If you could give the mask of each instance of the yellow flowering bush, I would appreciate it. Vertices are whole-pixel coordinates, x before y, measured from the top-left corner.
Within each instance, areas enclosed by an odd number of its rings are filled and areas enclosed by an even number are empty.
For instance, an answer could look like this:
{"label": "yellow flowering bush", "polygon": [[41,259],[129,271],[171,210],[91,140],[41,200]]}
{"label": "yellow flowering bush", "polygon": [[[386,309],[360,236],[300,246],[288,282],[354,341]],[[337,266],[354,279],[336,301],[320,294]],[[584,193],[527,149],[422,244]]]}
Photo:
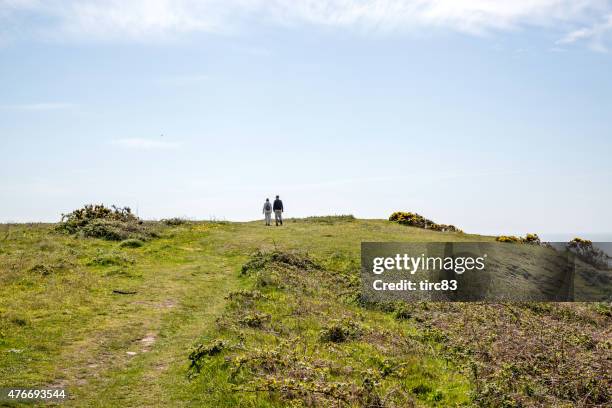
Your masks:
{"label": "yellow flowering bush", "polygon": [[510,236],[503,235],[496,237],[496,239],[497,242],[511,243],[521,243],[521,238],[514,236]]}
{"label": "yellow flowering bush", "polygon": [[503,235],[496,237],[496,242],[511,243],[520,243],[534,245],[541,245],[541,240],[537,234],[528,233],[525,237],[509,236]]}
{"label": "yellow flowering bush", "polygon": [[[566,245],[567,249],[575,254],[585,262],[600,269],[609,270],[611,269],[611,265],[610,261],[612,258],[601,249],[593,245],[593,242],[589,240],[576,237]],[[607,278],[605,284],[608,281]]]}
{"label": "yellow flowering bush", "polygon": [[417,213],[397,211],[391,214],[388,221],[396,222],[402,225],[406,225],[421,228],[444,232],[463,232],[456,227],[452,225],[442,224],[438,224],[433,221],[426,218]]}

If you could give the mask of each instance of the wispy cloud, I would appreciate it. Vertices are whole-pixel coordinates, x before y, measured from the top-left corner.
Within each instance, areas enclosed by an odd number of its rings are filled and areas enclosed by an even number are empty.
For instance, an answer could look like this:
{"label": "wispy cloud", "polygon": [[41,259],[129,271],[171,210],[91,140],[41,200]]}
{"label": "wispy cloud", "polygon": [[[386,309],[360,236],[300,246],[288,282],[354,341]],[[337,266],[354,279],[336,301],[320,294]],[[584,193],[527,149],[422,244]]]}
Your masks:
{"label": "wispy cloud", "polygon": [[157,139],[137,138],[126,138],[114,140],[110,143],[115,146],[128,149],[143,150],[170,150],[179,148],[180,144],[176,142],[166,141]]}
{"label": "wispy cloud", "polygon": [[40,103],[20,104],[16,104],[0,105],[0,110],[7,110],[30,111],[42,111],[57,110],[68,109],[74,107],[74,105],[69,103],[51,102],[53,103]]}
{"label": "wispy cloud", "polygon": [[570,32],[557,42],[560,44],[570,44],[578,42],[586,42],[591,49],[601,52],[608,52],[608,46],[606,45],[612,38],[612,13],[605,17],[602,21],[597,22],[588,27],[581,28]]}
{"label": "wispy cloud", "polygon": [[480,0],[133,0],[129,1],[119,0],[0,0],[0,24],[27,27],[33,16],[38,21],[45,21],[47,25],[27,28],[47,37],[55,35],[87,40],[130,40],[146,41],[153,38],[167,38],[177,34],[194,32],[225,33],[239,31],[245,23],[256,18],[261,22],[278,25],[319,25],[381,32],[400,31],[416,31],[426,28],[447,29],[474,34],[479,34],[502,30],[515,30],[527,27],[541,27],[556,31],[563,27],[570,31],[574,27],[592,27],[585,32],[578,30],[567,34],[564,41],[572,42],[577,38],[595,35],[606,26],[600,26],[600,16],[610,14],[612,10],[611,2],[604,0],[522,0],[502,1]]}

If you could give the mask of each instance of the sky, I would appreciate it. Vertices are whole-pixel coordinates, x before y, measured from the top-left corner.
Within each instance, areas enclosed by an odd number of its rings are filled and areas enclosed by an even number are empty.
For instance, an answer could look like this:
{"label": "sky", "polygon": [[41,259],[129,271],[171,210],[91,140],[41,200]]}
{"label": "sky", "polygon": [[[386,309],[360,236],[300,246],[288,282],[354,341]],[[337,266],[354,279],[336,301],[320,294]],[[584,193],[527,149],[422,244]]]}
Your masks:
{"label": "sky", "polygon": [[285,203],[286,217],[351,213],[360,218],[386,218],[395,210],[414,211],[441,223],[449,223],[474,233],[611,233],[612,187],[612,1],[521,0],[510,1],[460,0],[226,0],[70,1],[0,0],[0,222],[58,221],[62,214],[91,202],[129,206],[146,220],[180,216],[192,219],[251,220],[260,218],[264,199],[279,194]]}

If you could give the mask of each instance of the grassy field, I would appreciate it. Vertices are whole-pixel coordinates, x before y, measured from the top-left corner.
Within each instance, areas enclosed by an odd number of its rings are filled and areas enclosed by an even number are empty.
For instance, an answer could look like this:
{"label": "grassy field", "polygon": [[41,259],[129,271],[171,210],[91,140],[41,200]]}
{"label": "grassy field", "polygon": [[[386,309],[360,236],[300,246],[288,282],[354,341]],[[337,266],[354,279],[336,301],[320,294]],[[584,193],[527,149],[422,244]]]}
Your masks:
{"label": "grassy field", "polygon": [[67,386],[72,397],[64,406],[201,406],[205,407],[326,406],[609,406],[611,378],[610,308],[609,304],[486,304],[434,303],[366,305],[359,298],[359,254],[361,241],[492,241],[493,237],[428,231],[379,220],[354,220],[345,216],[287,220],[284,227],[264,227],[261,222],[243,223],[193,222],[175,226],[151,225],[160,236],[132,249],[115,242],[55,233],[53,225],[0,225],[0,387]]}

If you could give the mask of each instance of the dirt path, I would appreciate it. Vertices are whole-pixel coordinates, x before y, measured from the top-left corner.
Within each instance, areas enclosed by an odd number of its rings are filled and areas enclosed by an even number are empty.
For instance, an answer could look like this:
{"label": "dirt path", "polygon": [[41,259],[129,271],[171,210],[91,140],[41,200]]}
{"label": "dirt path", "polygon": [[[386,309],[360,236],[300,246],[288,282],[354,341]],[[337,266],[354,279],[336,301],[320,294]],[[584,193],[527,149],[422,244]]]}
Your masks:
{"label": "dirt path", "polygon": [[79,339],[66,346],[57,364],[58,370],[53,385],[68,387],[72,399],[63,406],[82,406],[82,401],[88,401],[88,406],[173,406],[189,404],[188,382],[185,375],[189,349],[214,323],[226,303],[224,298],[230,291],[239,287],[240,281],[237,272],[239,262],[229,263],[227,258],[202,250],[192,261],[175,266],[144,266],[143,282],[135,288],[137,293],[125,295],[117,294],[115,300],[103,314],[111,314],[113,319],[100,319],[99,326],[85,338]]}

